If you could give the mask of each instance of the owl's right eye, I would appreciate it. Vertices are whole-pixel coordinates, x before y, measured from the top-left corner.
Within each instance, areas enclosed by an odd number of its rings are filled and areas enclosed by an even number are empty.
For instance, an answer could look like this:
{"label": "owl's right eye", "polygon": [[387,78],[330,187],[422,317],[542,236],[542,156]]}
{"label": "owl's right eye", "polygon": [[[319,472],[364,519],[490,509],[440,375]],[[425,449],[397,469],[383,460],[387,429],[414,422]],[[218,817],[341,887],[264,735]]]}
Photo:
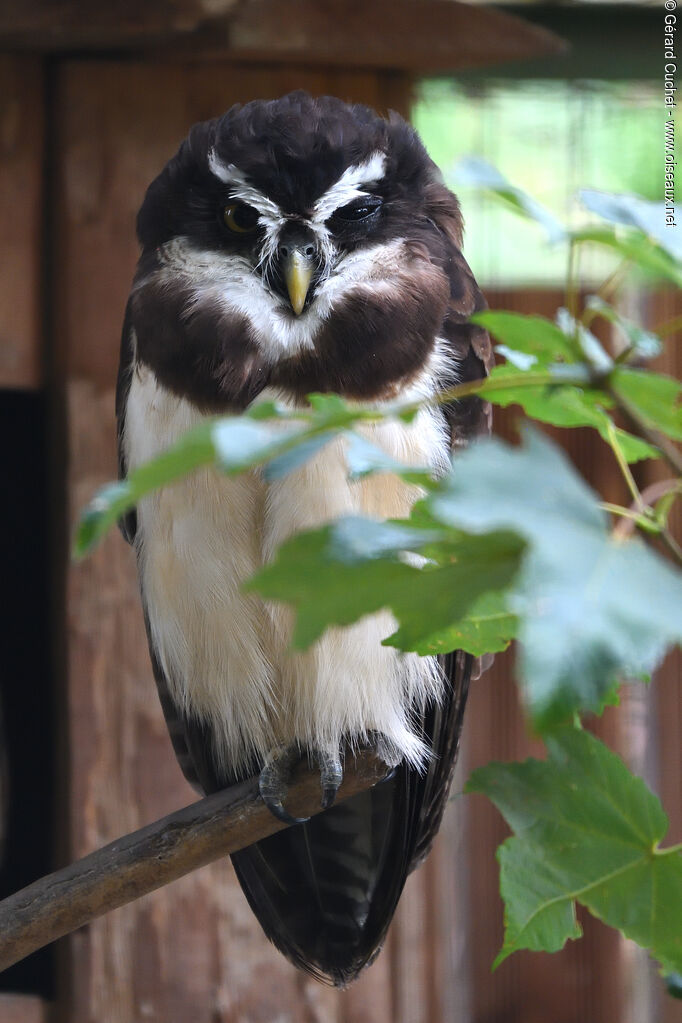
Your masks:
{"label": "owl's right eye", "polygon": [[259,212],[253,207],[244,203],[236,202],[227,205],[223,211],[223,218],[224,222],[230,231],[237,233],[250,233],[258,227]]}
{"label": "owl's right eye", "polygon": [[332,220],[339,221],[346,223],[353,223],[361,221],[367,221],[380,211],[382,204],[382,199],[378,196],[368,195],[359,198],[346,205],[335,210],[332,216]]}

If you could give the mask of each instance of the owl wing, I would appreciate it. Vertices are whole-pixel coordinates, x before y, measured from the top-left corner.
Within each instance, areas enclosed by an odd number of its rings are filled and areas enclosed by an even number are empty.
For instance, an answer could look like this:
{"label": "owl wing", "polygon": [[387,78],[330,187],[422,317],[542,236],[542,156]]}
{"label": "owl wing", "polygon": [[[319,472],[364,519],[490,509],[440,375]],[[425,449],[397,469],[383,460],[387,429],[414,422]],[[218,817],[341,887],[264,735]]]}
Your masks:
{"label": "owl wing", "polygon": [[[462,725],[470,681],[479,677],[492,663],[492,655],[475,658],[459,650],[438,658],[449,685],[445,701],[427,711],[424,723],[425,735],[435,755],[424,777],[413,778],[417,840],[410,869],[414,869],[425,858],[440,827],[456,763]],[[487,331],[469,322],[470,315],[486,308],[486,303],[471,271],[459,249],[450,249],[449,273],[451,286],[451,300],[444,323],[443,336],[447,346],[456,358],[458,365],[458,384],[481,379],[489,374],[494,360],[492,346]],[[451,448],[453,452],[479,437],[490,433],[492,422],[491,405],[476,395],[443,407],[449,428]]]}

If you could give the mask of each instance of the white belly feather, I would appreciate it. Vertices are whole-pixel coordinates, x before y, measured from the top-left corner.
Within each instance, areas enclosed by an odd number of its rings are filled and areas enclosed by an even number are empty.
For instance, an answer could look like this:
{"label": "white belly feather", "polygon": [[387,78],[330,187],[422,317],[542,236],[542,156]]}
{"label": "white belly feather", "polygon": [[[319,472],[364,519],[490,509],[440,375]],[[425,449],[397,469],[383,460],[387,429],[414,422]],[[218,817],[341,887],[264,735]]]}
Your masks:
{"label": "white belly feather", "polygon": [[[395,629],[395,621],[388,611],[368,616],[348,629],[331,629],[306,653],[288,651],[292,620],[288,609],[240,592],[240,584],[273,556],[280,544],[297,531],[318,526],[342,514],[363,513],[378,517],[406,516],[419,491],[387,473],[349,483],[342,441],[336,440],[298,470],[268,485],[257,471],[230,479],[212,469],[202,470],[144,500],[138,508],[137,549],[142,588],[153,641],[173,697],[185,711],[210,722],[220,760],[237,770],[253,752],[261,757],[276,743],[299,741],[303,747],[335,748],[343,737],[361,743],[372,730],[382,733],[396,758],[420,764],[427,753],[410,726],[411,710],[440,693],[442,681],[435,658],[421,658],[381,646],[381,641]],[[133,372],[125,419],[125,453],[130,470],[166,448],[202,418],[193,405],[160,387],[151,371],[139,365]],[[440,418],[425,409],[410,426],[393,423],[366,428],[371,439],[391,455],[408,463],[443,468],[449,447]]]}

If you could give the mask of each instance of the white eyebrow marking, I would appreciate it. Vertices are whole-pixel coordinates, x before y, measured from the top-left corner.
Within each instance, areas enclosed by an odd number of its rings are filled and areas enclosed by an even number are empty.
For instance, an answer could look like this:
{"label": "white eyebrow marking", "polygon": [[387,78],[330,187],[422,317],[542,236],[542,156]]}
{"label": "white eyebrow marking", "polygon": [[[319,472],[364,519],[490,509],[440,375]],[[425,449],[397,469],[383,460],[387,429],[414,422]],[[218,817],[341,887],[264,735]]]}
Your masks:
{"label": "white eyebrow marking", "polygon": [[225,165],[212,148],[208,155],[208,164],[211,171],[218,179],[228,186],[232,197],[253,207],[259,214],[259,224],[264,229],[265,237],[258,266],[259,270],[265,268],[276,254],[280,229],[286,223],[287,219],[280,207],[271,199],[250,183],[244,173],[233,164]]}
{"label": "white eyebrow marking", "polygon": [[230,187],[231,194],[235,198],[254,207],[261,215],[262,223],[274,226],[273,221],[277,224],[284,221],[284,213],[275,202],[251,184],[242,171],[233,164],[226,165],[217,156],[214,149],[208,153],[208,163],[210,171],[221,181]]}
{"label": "white eyebrow marking", "polygon": [[362,190],[362,186],[380,181],[385,172],[386,155],[380,151],[375,151],[368,159],[361,163],[352,165],[346,169],[339,179],[322,195],[315,205],[311,221],[315,223],[324,223],[335,210],[358,197],[369,194]]}

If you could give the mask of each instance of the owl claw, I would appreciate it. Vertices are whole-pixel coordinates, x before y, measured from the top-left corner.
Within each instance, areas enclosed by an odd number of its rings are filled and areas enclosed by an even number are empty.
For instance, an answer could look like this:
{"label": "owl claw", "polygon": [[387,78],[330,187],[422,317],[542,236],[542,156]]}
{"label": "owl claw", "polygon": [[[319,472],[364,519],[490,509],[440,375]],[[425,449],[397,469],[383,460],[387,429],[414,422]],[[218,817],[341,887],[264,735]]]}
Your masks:
{"label": "owl claw", "polygon": [[[259,778],[259,791],[265,805],[276,818],[287,824],[303,823],[311,818],[305,817],[295,817],[287,812],[284,805],[294,766],[302,757],[300,746],[293,744],[289,746],[274,749],[267,756]],[[331,753],[327,751],[313,750],[311,754],[319,768],[322,792],[321,805],[325,810],[332,806],[343,778],[343,771],[339,752]]]}
{"label": "owl claw", "polygon": [[322,790],[322,808],[327,809],[333,805],[339,788],[343,779],[343,770],[339,753],[330,753],[326,751],[318,751],[316,755],[317,763],[319,767]]}

